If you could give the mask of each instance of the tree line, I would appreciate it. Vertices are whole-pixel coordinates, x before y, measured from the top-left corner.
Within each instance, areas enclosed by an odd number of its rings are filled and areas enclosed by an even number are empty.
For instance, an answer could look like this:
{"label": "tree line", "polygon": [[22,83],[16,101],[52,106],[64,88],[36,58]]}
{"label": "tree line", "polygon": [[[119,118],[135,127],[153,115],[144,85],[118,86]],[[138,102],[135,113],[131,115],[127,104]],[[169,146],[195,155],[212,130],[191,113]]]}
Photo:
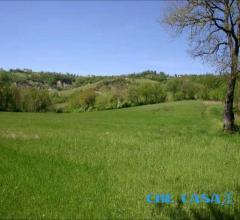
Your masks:
{"label": "tree line", "polygon": [[[227,88],[225,82],[227,75],[199,75],[193,76],[185,75],[187,76],[175,77],[169,77],[165,80],[160,82],[158,81],[146,81],[140,82],[132,80],[130,84],[129,81],[124,78],[111,81],[107,81],[106,86],[98,85],[98,88],[90,88],[79,92],[79,91],[72,95],[69,102],[69,110],[84,111],[94,110],[112,109],[158,103],[169,101],[192,100],[201,100],[224,101],[225,95]],[[237,88],[235,98],[236,108],[238,105],[239,91]]]}
{"label": "tree line", "polygon": [[[104,78],[97,83],[88,83],[90,87],[80,87],[81,89],[68,96],[61,95],[58,91],[51,88],[45,88],[34,86],[27,86],[19,85],[10,81],[3,77],[0,77],[0,111],[12,111],[35,112],[53,111],[58,112],[85,111],[111,109],[159,103],[169,101],[192,100],[203,100],[224,101],[227,89],[226,80],[229,74],[215,75],[210,74],[202,75],[194,75],[172,76],[165,74],[158,74],[153,71],[146,71],[140,74],[133,74],[114,77],[108,77]],[[238,110],[239,103],[238,84],[235,93],[235,110]],[[96,82],[93,78],[90,82]],[[86,78],[88,82],[90,81]]]}

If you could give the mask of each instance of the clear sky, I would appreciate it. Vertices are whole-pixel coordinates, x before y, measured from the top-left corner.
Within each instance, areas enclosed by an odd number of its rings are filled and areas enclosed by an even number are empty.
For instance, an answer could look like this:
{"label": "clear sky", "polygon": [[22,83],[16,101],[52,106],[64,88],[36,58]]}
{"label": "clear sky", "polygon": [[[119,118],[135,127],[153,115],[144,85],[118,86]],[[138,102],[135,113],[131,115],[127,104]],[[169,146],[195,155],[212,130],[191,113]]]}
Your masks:
{"label": "clear sky", "polygon": [[202,64],[201,60],[193,60],[187,52],[188,46],[186,37],[174,38],[159,24],[159,20],[166,9],[166,2],[161,1],[69,1],[38,1],[34,2],[24,1],[20,1],[0,2],[1,13],[0,18],[0,66],[6,69],[13,68],[30,68],[36,71],[48,71],[67,72],[85,75],[90,74],[102,75],[123,74],[148,70],[164,71],[169,74],[174,74],[201,73],[212,72],[212,69],[206,64]]}

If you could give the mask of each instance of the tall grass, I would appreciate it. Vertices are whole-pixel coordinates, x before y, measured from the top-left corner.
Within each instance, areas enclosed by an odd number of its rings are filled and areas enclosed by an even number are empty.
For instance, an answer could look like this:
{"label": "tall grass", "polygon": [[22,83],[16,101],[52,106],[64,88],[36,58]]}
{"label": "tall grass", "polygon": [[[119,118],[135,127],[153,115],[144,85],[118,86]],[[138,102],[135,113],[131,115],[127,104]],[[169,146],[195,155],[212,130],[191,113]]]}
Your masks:
{"label": "tall grass", "polygon": [[[192,209],[201,216],[203,206],[196,207],[187,205],[180,209],[174,205],[159,207],[152,204],[147,204],[146,197],[148,193],[170,193],[177,195],[184,193],[223,193],[230,190],[237,197],[240,180],[240,160],[239,134],[230,135],[221,133],[222,108],[221,104],[204,103],[199,101],[183,101],[115,110],[81,113],[65,113],[61,114],[47,113],[0,113],[0,219],[22,218],[37,219],[68,219],[72,218],[91,219],[148,219],[155,218],[164,219],[181,217],[184,219],[196,217]],[[228,207],[214,207],[224,216],[236,217],[236,213],[232,206]],[[215,220],[212,210],[203,213]]]}

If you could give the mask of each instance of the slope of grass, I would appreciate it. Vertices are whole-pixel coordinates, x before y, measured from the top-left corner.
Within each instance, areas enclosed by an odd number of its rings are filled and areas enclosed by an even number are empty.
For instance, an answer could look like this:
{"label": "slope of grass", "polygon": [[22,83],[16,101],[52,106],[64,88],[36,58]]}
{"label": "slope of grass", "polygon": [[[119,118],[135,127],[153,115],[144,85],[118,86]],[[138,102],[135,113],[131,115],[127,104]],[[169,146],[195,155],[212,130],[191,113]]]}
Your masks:
{"label": "slope of grass", "polygon": [[101,81],[94,83],[88,84],[83,86],[70,89],[63,90],[58,92],[59,95],[63,97],[69,97],[74,94],[74,93],[79,92],[83,90],[91,88],[95,88],[102,80]]}
{"label": "slope of grass", "polygon": [[[100,86],[99,90],[100,88],[101,90],[101,85],[102,87],[104,86],[103,82],[105,81],[109,81],[110,82],[114,80],[110,79],[108,80],[101,80],[97,82],[93,83],[78,87],[70,89],[63,90],[58,92],[58,94],[62,97],[69,97],[75,93],[78,92],[82,91],[86,89],[93,88],[93,89],[97,87],[98,86]],[[152,83],[154,84],[158,82],[148,79],[141,78],[139,79],[123,78],[126,79],[126,82],[131,83],[139,83],[137,84],[146,83]],[[114,88],[114,85],[113,86]]]}
{"label": "slope of grass", "polygon": [[[240,156],[239,135],[228,135],[221,132],[221,117],[222,105],[217,103],[212,104],[193,101],[168,103],[107,111],[80,113],[59,114],[49,113],[0,113],[0,218],[59,219],[73,218],[92,219],[121,219],[125,218],[144,219],[157,218],[162,219],[171,218],[176,219],[180,216],[175,205],[170,205],[162,209],[146,202],[146,195],[150,193],[171,193],[175,195],[182,193],[223,193],[229,191],[237,195],[239,187]],[[236,215],[232,207],[220,207],[220,212]],[[193,217],[190,206],[185,205],[184,212],[187,217]]]}

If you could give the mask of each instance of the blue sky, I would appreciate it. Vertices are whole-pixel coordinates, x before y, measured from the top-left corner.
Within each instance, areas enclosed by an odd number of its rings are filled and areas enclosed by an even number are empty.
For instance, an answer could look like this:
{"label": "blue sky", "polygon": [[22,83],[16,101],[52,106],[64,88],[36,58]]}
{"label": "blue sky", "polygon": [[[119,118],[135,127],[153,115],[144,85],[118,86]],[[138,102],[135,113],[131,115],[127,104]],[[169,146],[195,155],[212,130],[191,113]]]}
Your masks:
{"label": "blue sky", "polygon": [[34,2],[24,1],[11,1],[9,2],[0,2],[1,11],[0,20],[1,35],[0,36],[0,66],[6,69],[13,68],[30,68],[36,71],[48,71],[67,72],[85,75],[89,74],[106,75],[123,74],[148,70],[164,71],[169,74],[181,74],[194,73],[199,74],[213,71],[207,64],[202,64],[201,60],[193,60],[187,52],[188,46],[186,37],[174,38],[160,25],[159,21],[167,7],[165,1],[91,1],[87,2],[83,1],[38,1]]}

